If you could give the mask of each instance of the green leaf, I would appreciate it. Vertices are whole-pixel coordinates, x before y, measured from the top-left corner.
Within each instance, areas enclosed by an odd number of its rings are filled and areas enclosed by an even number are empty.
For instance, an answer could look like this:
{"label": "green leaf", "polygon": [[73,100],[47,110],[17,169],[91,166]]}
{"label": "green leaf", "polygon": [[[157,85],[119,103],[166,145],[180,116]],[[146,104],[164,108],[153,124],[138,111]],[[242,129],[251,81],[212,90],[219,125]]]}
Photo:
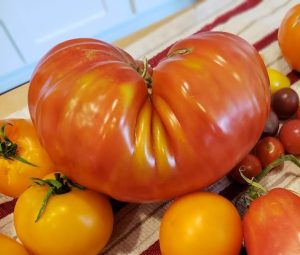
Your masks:
{"label": "green leaf", "polygon": [[13,159],[17,160],[23,163],[30,165],[34,167],[39,167],[37,165],[32,163],[21,157],[17,155],[17,157],[16,155]]}
{"label": "green leaf", "polygon": [[49,188],[44,199],[42,203],[42,205],[35,220],[36,223],[41,217],[46,208],[46,207],[51,196],[53,195],[54,189],[53,187],[49,187]]}

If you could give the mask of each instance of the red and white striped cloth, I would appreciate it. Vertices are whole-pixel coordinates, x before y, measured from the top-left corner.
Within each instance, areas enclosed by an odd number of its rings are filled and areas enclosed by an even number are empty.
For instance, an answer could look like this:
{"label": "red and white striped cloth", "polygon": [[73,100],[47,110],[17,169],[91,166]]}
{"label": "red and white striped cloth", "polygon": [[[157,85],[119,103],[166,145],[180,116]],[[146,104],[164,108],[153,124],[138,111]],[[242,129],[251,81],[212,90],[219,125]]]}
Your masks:
{"label": "red and white striped cloth", "polygon": [[[281,55],[277,40],[277,33],[280,22],[288,9],[300,2],[299,0],[205,0],[190,10],[172,20],[163,26],[124,49],[137,58],[153,56],[150,61],[153,66],[157,64],[160,59],[165,56],[167,48],[177,40],[197,32],[212,30],[230,32],[238,35],[254,45],[263,57],[266,65],[282,72],[290,78],[293,88],[300,94],[300,74],[291,70]],[[115,222],[113,236],[102,254],[109,255],[123,255],[127,254],[138,255],[160,255],[158,238],[160,222],[162,216],[170,202],[148,204],[115,204]],[[273,187],[277,186],[288,187],[300,193],[300,169],[291,163],[285,163],[284,170],[279,173],[274,172],[263,180],[267,187]],[[16,238],[13,222],[13,210],[16,200],[0,195],[0,232]],[[238,186],[232,183],[226,177],[206,189],[210,191],[219,193],[230,199],[234,199],[239,194],[240,190]],[[7,117],[29,117],[28,109],[25,108]]]}

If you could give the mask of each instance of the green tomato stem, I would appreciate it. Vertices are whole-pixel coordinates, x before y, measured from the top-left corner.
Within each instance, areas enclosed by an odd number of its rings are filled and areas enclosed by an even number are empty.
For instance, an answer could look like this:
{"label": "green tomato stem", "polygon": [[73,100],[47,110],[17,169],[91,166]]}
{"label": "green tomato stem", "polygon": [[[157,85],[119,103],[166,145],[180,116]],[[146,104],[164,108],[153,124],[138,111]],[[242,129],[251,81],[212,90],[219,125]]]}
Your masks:
{"label": "green tomato stem", "polygon": [[12,126],[11,122],[6,124],[2,125],[0,129],[0,157],[10,160],[16,160],[34,167],[36,167],[38,166],[34,164],[25,159],[18,155],[18,145],[10,140],[5,131],[6,126],[8,125]]}
{"label": "green tomato stem", "polygon": [[243,175],[241,171],[242,176],[245,180],[250,186],[245,192],[245,196],[248,204],[253,200],[262,195],[263,194],[267,193],[267,191],[259,182],[274,168],[279,166],[286,161],[290,161],[292,162],[299,167],[300,167],[300,162],[295,156],[290,154],[287,154],[280,157],[271,163],[261,171],[261,173],[251,180]]}
{"label": "green tomato stem", "polygon": [[41,186],[48,186],[48,190],[44,198],[40,209],[35,220],[36,223],[41,217],[45,210],[49,200],[52,195],[60,195],[65,194],[71,191],[73,186],[74,187],[78,189],[83,190],[85,189],[85,187],[74,182],[72,180],[65,176],[61,176],[61,174],[59,173],[55,173],[55,179],[50,179],[30,178],[33,180],[34,184]]}

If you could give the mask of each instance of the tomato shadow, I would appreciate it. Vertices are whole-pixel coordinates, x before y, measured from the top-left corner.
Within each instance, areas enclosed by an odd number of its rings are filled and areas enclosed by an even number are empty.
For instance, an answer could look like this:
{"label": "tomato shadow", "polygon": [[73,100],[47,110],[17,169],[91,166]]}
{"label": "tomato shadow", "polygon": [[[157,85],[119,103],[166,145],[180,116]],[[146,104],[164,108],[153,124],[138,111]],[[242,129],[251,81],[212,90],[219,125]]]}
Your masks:
{"label": "tomato shadow", "polygon": [[[130,203],[125,203],[114,200],[111,200],[113,207],[115,219],[113,232],[110,240],[108,244],[101,254],[109,255],[122,254],[132,254],[137,248],[140,244],[154,239],[156,241],[158,238],[158,230],[160,225],[160,221],[163,214],[167,205],[167,202],[157,203],[142,204]],[[152,240],[149,245],[150,245],[154,242]]]}

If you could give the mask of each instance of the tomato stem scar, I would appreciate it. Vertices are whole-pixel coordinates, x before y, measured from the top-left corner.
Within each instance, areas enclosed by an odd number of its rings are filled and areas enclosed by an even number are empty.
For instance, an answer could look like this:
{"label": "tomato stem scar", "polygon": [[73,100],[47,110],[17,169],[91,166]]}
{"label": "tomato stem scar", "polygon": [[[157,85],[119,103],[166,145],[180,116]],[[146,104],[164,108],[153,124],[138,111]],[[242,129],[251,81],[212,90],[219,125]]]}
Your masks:
{"label": "tomato stem scar", "polygon": [[181,49],[177,49],[168,53],[167,57],[171,57],[179,55],[184,55],[188,54],[192,52],[192,48],[179,48]]}

